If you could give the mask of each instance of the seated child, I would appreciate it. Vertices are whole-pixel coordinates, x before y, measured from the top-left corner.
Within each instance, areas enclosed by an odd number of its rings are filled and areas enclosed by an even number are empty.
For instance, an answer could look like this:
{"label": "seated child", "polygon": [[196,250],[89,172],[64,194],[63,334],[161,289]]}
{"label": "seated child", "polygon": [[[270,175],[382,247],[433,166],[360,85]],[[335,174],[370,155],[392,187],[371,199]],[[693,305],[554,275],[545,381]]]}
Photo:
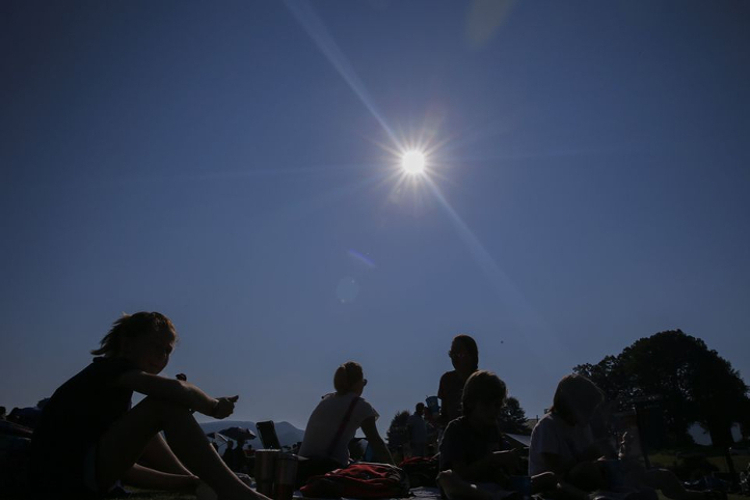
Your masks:
{"label": "seated child", "polygon": [[531,475],[552,472],[562,479],[558,487],[565,497],[588,499],[588,493],[597,490],[641,492],[652,488],[659,489],[668,497],[674,500],[701,500],[706,497],[702,493],[685,490],[676,476],[670,471],[662,469],[646,470],[634,460],[624,457],[619,460],[607,460],[604,456],[610,445],[606,440],[595,441],[592,432],[590,422],[595,412],[604,399],[602,391],[588,379],[575,373],[566,376],[559,382],[551,409],[537,424],[532,432],[529,459],[529,471]]}
{"label": "seated child", "polygon": [[[511,490],[509,483],[510,476],[519,473],[520,459],[514,450],[503,451],[501,435],[498,426],[498,419],[507,394],[506,385],[493,373],[482,370],[473,373],[468,379],[462,393],[463,416],[451,421],[446,429],[440,448],[440,473],[438,482],[449,500],[469,499],[486,500],[501,498]],[[553,487],[556,482],[553,474],[544,474],[531,478],[531,487],[534,492]],[[526,475],[523,470],[519,474]]]}
{"label": "seated child", "polygon": [[[139,312],[119,319],[103,339],[92,363],[57,389],[45,407],[32,439],[31,470],[35,494],[40,498],[102,498],[120,481],[146,488],[193,491],[210,487],[223,499],[261,500],[266,498],[245,485],[223,462],[192,415],[193,411],[219,419],[232,415],[238,396],[213,398],[184,379],[169,379],[158,375],[166,366],[177,338],[174,326],[168,318],[158,312]],[[148,396],[131,409],[133,390]],[[164,431],[166,441],[159,432]]]}

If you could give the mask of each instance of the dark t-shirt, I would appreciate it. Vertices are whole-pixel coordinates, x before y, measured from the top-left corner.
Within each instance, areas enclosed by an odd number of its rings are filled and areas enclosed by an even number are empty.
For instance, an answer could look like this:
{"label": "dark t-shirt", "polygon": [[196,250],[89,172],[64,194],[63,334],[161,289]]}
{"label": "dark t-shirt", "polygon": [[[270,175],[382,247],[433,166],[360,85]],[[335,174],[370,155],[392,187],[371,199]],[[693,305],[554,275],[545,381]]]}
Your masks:
{"label": "dark t-shirt", "polygon": [[438,396],[441,400],[440,415],[440,421],[442,425],[446,425],[454,419],[459,417],[462,413],[461,402],[463,389],[466,381],[461,379],[456,370],[442,374],[439,384]]}
{"label": "dark t-shirt", "polygon": [[65,490],[78,488],[83,484],[85,456],[89,449],[96,444],[105,431],[131,408],[132,390],[116,386],[115,382],[123,373],[137,368],[129,361],[121,358],[97,357],[91,364],[58,388],[44,408],[38,425],[34,431],[31,448],[31,470],[38,487],[44,488],[46,483],[56,488]]}
{"label": "dark t-shirt", "polygon": [[[494,451],[502,451],[504,448],[501,434],[496,426],[483,429],[477,429],[470,425],[467,417],[460,417],[450,422],[446,429],[440,447],[440,471],[453,468],[454,462],[461,462],[468,465],[478,461]],[[463,478],[476,481],[489,480],[489,478]]]}

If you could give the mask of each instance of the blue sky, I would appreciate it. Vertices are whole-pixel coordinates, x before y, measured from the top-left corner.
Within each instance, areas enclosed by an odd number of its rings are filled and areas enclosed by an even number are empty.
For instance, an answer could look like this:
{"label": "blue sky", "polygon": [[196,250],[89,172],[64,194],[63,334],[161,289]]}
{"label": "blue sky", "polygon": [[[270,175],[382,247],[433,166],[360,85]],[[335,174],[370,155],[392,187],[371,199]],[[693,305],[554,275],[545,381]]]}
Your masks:
{"label": "blue sky", "polygon": [[[31,406],[88,363],[89,353],[120,313],[159,309],[174,320],[182,339],[165,374],[183,373],[214,396],[240,394],[235,418],[286,420],[302,428],[338,364],[350,359],[362,362],[369,382],[364,396],[380,411],[383,431],[393,414],[436,392],[440,375],[451,368],[447,353],[452,336],[467,332],[479,341],[481,367],[497,372],[531,417],[549,406],[557,380],[577,364],[596,361],[658,331],[677,328],[704,339],[746,377],[750,370],[750,258],[750,156],[746,139],[750,130],[750,8],[745,2],[379,2],[83,2],[74,4],[9,2],[0,7],[0,229],[0,405]],[[427,177],[400,178],[396,150],[409,146],[429,149]]]}

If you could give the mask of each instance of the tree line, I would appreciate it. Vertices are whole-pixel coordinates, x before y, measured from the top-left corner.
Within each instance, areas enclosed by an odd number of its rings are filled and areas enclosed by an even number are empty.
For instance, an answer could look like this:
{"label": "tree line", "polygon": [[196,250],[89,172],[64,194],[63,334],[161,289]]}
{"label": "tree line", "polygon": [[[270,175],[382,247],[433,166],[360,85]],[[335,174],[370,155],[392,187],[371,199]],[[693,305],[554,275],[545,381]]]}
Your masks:
{"label": "tree line", "polygon": [[[660,332],[636,341],[617,355],[608,355],[596,364],[587,363],[574,366],[573,371],[590,379],[603,390],[607,398],[617,410],[630,411],[637,402],[655,401],[664,433],[661,440],[663,445],[674,446],[694,444],[688,430],[695,422],[707,430],[715,446],[730,446],[733,442],[731,430],[735,423],[739,423],[744,437],[750,433],[750,406],[749,389],[738,372],[714,350],[709,349],[703,340],[686,334],[679,329]],[[500,420],[500,426],[505,433],[530,434],[525,413],[517,398],[509,397]],[[389,445],[399,445],[408,438],[404,434],[409,413],[403,410],[395,415],[387,434]]]}
{"label": "tree line", "polygon": [[693,443],[688,430],[693,423],[698,423],[708,431],[714,446],[727,446],[733,443],[731,432],[734,423],[739,423],[745,437],[750,429],[750,401],[747,387],[737,370],[714,350],[709,349],[703,340],[686,334],[678,329],[658,333],[646,338],[639,339],[616,356],[607,356],[595,364],[582,364],[574,367],[574,371],[589,378],[603,390],[609,400],[615,402],[621,410],[632,408],[634,401],[658,400],[666,433],[664,444],[674,446]]}

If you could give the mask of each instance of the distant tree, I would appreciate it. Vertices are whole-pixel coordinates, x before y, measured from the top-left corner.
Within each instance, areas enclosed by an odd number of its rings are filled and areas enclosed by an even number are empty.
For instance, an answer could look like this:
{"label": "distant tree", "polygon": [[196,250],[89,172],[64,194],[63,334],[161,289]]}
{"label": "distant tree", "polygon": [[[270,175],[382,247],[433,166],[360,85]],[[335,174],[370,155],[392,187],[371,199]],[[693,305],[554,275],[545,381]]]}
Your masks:
{"label": "distant tree", "polygon": [[610,356],[605,357],[598,364],[584,364],[574,367],[574,371],[588,378],[604,391],[608,399],[613,400],[622,400],[631,399],[631,389],[632,385],[620,362],[619,356]]}
{"label": "distant tree", "polygon": [[410,415],[407,410],[403,410],[396,413],[391,422],[386,435],[389,448],[394,450],[398,449],[408,442],[409,436],[408,437],[407,423]]}
{"label": "distant tree", "polygon": [[685,334],[680,330],[659,332],[651,337],[640,339],[625,349],[617,356],[608,356],[595,365],[587,364],[576,366],[574,371],[590,378],[611,398],[626,406],[636,399],[655,397],[659,398],[664,415],[669,441],[674,444],[690,440],[687,431],[692,422],[697,422],[707,429],[714,444],[718,446],[725,446],[732,442],[731,427],[733,423],[747,421],[748,389],[737,371],[714,350],[710,350],[702,340]]}
{"label": "distant tree", "polygon": [[501,431],[516,434],[530,434],[530,429],[526,426],[527,420],[526,415],[518,400],[514,397],[508,397],[502,409],[499,420]]}

